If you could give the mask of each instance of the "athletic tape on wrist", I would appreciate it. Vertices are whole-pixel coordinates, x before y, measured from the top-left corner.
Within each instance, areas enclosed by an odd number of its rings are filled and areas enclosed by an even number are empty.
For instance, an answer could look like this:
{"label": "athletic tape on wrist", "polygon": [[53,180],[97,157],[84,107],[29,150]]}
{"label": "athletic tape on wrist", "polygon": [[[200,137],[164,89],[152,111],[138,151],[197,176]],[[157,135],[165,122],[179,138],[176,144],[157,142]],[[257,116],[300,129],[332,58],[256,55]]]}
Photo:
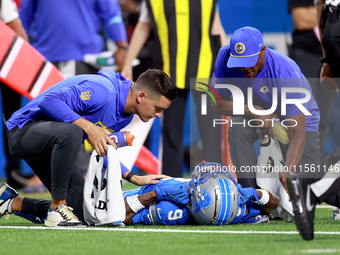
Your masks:
{"label": "athletic tape on wrist", "polygon": [[262,194],[261,200],[260,198],[259,201],[259,205],[266,205],[269,201],[269,194],[267,190],[260,190]]}
{"label": "athletic tape on wrist", "polygon": [[134,213],[137,213],[142,209],[146,207],[142,205],[138,199],[138,195],[134,195],[134,196],[127,197],[126,200],[127,203],[131,209]]}

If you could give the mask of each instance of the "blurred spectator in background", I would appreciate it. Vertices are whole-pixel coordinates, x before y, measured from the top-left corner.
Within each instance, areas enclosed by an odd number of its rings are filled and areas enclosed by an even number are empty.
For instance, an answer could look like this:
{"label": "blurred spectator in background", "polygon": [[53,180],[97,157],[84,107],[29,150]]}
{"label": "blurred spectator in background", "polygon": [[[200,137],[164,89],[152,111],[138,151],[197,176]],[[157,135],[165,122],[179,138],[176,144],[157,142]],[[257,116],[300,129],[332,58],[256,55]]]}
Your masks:
{"label": "blurred spectator in background", "polygon": [[[137,24],[139,19],[142,0],[118,0],[122,10],[122,15],[125,25],[127,34],[128,42],[129,44],[131,41],[132,35],[135,28]],[[136,80],[139,76],[142,73],[150,68],[154,68],[153,63],[148,45],[148,40],[138,54],[137,58],[141,63],[133,67],[133,80]]]}
{"label": "blurred spectator in background", "polygon": [[[317,0],[317,9],[322,48],[323,58],[321,59],[322,65],[320,76],[320,80],[327,88],[331,89],[333,93],[339,91],[340,85],[340,67],[339,69],[340,61],[340,0]],[[339,131],[339,102],[337,101],[332,104],[332,115],[336,117],[331,124],[334,128],[333,134],[336,138],[332,140],[334,149],[339,148],[331,154],[325,156],[324,161],[327,165],[330,162],[336,162],[340,160],[340,146],[338,137]],[[339,99],[339,94],[337,94],[335,99]],[[340,218],[339,212],[338,217]]]}
{"label": "blurred spectator in background", "polygon": [[[58,68],[62,69],[65,65],[74,70],[73,74],[95,73],[99,70],[94,70],[92,66],[83,62],[84,55],[90,53],[94,54],[99,53],[105,50],[105,41],[102,35],[103,26],[116,44],[118,49],[115,53],[116,62],[119,70],[122,68],[127,50],[127,42],[125,26],[122,20],[120,6],[115,0],[76,0],[72,1],[64,0],[52,0],[48,1],[40,0],[22,0],[19,11],[20,17],[30,39],[31,44],[50,61],[54,63]],[[69,60],[74,60],[76,63],[70,64]]]}
{"label": "blurred spectator in background", "polygon": [[[35,48],[68,77],[80,74],[95,74],[100,70],[96,67],[83,61],[85,54],[98,54],[106,50],[105,40],[103,36],[104,30],[113,40],[118,48],[114,55],[116,64],[119,71],[122,68],[125,60],[127,48],[127,41],[126,30],[121,15],[121,10],[119,4],[116,0],[41,0],[22,0],[19,10],[19,14],[30,40],[31,44]],[[84,146],[82,146],[77,161],[83,173],[86,172],[89,160],[89,156],[85,151]]]}
{"label": "blurred spectator in background", "polygon": [[[33,175],[23,175],[22,172],[21,163],[19,159],[11,155],[9,151],[8,146],[7,140],[5,132],[3,132],[4,137],[5,153],[7,161],[5,170],[7,175],[7,182],[10,186],[18,188],[22,188],[26,185],[28,180]],[[20,36],[27,41],[27,35],[23,27],[20,19],[18,14],[17,7],[14,1],[10,0],[0,0],[0,19],[5,23],[12,29]],[[14,112],[20,108],[21,100],[21,95],[17,93],[11,89],[1,82],[0,83],[2,98],[2,107],[5,118],[10,118],[13,112]]]}
{"label": "blurred spectator in background", "polygon": [[318,28],[317,10],[315,0],[288,0],[288,8],[293,20],[294,27],[293,36],[292,35],[293,41],[288,55],[296,62],[307,79],[308,79],[312,89],[314,97],[318,104],[320,113],[320,124],[319,128],[320,136],[320,155],[323,156],[327,136],[329,132],[328,116],[329,116],[330,107],[334,94],[319,83],[319,78],[318,80],[321,65],[320,60],[322,56],[322,52],[320,44],[320,38]]}
{"label": "blurred spectator in background", "polygon": [[[223,45],[226,41],[226,36],[220,21],[219,13],[216,9],[217,0],[183,1],[167,1],[163,0],[155,1],[146,0],[142,2],[139,20],[134,31],[126,60],[122,73],[125,78],[132,79],[133,75],[131,64],[133,59],[137,56],[152,32],[153,42],[152,51],[155,67],[162,69],[173,79],[178,89],[178,97],[164,113],[163,119],[162,144],[162,173],[176,177],[182,177],[184,157],[183,135],[186,107],[190,85],[190,78],[211,78],[214,68],[214,64],[218,51],[221,46],[221,37]],[[200,107],[197,107],[197,115],[203,146],[203,160],[221,162],[221,133],[212,132],[212,119],[217,118],[209,106],[207,114],[203,117],[200,113]],[[192,91],[196,103],[202,94],[197,91]]]}
{"label": "blurred spectator in background", "polygon": [[328,87],[335,91],[339,91],[340,84],[338,79],[334,82],[333,78],[340,78],[340,71],[339,67],[340,61],[340,0],[319,0],[317,5],[319,24],[323,53],[322,66],[320,76],[322,84],[323,83]]}

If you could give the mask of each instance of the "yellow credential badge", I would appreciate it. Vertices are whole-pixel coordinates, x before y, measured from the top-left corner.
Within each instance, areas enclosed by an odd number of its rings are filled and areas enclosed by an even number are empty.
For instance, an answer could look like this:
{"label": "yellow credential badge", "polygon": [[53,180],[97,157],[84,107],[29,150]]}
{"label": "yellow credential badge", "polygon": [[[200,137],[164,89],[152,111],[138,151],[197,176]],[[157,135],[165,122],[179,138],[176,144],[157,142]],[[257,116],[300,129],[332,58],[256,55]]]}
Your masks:
{"label": "yellow credential badge", "polygon": [[242,54],[245,50],[245,45],[242,43],[240,42],[235,45],[235,50],[238,54]]}
{"label": "yellow credential badge", "polygon": [[82,92],[80,96],[82,100],[90,100],[90,98],[91,96],[89,91],[84,91],[86,92]]}

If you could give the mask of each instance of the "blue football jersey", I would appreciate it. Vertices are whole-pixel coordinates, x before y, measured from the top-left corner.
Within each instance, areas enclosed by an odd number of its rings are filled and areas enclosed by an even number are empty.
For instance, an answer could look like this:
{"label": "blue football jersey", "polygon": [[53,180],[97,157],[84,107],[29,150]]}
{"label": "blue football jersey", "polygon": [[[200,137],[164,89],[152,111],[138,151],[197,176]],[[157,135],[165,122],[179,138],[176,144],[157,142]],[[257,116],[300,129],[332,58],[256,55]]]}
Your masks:
{"label": "blue football jersey", "polygon": [[[188,209],[186,205],[179,204],[175,204],[171,202],[167,201],[162,201],[158,203],[155,202],[146,207],[138,212],[133,218],[133,224],[162,225],[184,225],[193,223]],[[170,178],[172,179],[160,180],[158,184],[152,184],[146,185],[141,188],[136,189],[128,191],[124,191],[123,194],[124,198],[135,195],[139,195],[153,191],[157,187],[171,186],[180,182],[188,183],[191,180],[180,178]]]}
{"label": "blue football jersey", "polygon": [[[239,207],[236,216],[231,223],[232,224],[242,223],[243,222],[251,218],[255,217],[260,214],[260,209],[259,205],[255,204],[251,199],[248,199],[248,200],[244,202],[240,200],[239,201]],[[256,192],[256,190],[252,188],[248,188],[243,190],[248,193],[248,191],[252,189],[256,197],[254,197],[258,199]]]}
{"label": "blue football jersey", "polygon": [[133,218],[133,224],[160,225],[185,225],[190,224],[191,220],[189,211],[186,205],[179,204],[175,204],[171,202],[167,201],[162,201],[158,203],[154,203],[138,212]]}
{"label": "blue football jersey", "polygon": [[[195,222],[191,216],[187,205],[177,204],[167,201],[162,201],[158,203],[155,202],[141,210],[133,217],[133,224],[160,225],[184,225],[191,224],[195,225]],[[249,198],[245,201],[239,200],[238,206],[239,206],[237,214],[231,224],[241,223],[260,214],[260,207]],[[175,178],[170,178],[172,179],[160,180],[158,184],[150,184],[133,190],[125,191],[123,193],[124,198],[135,195],[139,195],[153,191],[157,187],[171,186],[180,182],[188,183],[191,179]],[[248,193],[249,197],[254,196],[254,199],[258,199],[255,189],[251,188],[244,189],[240,186],[238,186],[239,192],[241,188],[243,193]]]}

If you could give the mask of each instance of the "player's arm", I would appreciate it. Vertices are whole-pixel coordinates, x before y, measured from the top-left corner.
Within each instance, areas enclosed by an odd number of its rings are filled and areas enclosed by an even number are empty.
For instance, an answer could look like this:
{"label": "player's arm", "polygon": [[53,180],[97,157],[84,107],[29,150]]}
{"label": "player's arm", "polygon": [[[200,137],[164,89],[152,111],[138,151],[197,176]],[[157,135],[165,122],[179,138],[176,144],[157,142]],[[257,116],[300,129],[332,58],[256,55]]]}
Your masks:
{"label": "player's arm", "polygon": [[[261,126],[262,132],[264,134],[272,134],[272,122],[267,120],[269,120],[274,119],[272,118],[278,119],[277,115],[274,113],[267,115],[261,115],[255,114],[251,112],[247,104],[245,104],[241,107],[244,107],[244,115],[249,117],[252,119],[260,120],[261,121],[257,121],[259,126]],[[223,100],[222,101],[222,105],[218,104],[216,105],[212,104],[215,112],[222,114],[222,115],[233,116],[233,111],[234,107],[232,99],[225,99]],[[260,111],[264,110],[263,108],[257,105],[253,105],[255,109]]]}
{"label": "player's arm", "polygon": [[221,22],[220,15],[218,10],[216,10],[214,17],[214,18],[211,30],[211,34],[214,35],[219,35],[220,37],[221,45],[223,46],[228,44],[227,37],[227,36]]}
{"label": "player's arm", "polygon": [[13,30],[21,37],[26,41],[28,41],[28,38],[25,30],[20,19],[18,18],[15,19],[10,22],[6,24]]}
{"label": "player's arm", "polygon": [[139,21],[136,26],[132,35],[132,36],[129,48],[123,68],[121,72],[121,73],[125,78],[129,80],[133,80],[132,65],[132,61],[136,58],[146,42],[151,32],[152,28],[152,26],[150,22],[149,23],[141,22]]}
{"label": "player's arm", "polygon": [[164,179],[169,178],[169,176],[161,174],[159,175],[149,175],[141,176],[137,175],[133,172],[129,170],[122,175],[122,178],[134,184],[141,186],[149,184],[158,184],[160,179]]}
{"label": "player's arm", "polygon": [[111,37],[117,46],[117,50],[114,54],[115,59],[115,63],[118,67],[118,71],[122,70],[126,56],[127,48],[128,47],[126,29],[122,18],[120,4],[116,1],[108,1],[104,2],[98,5],[98,14],[102,19],[108,33]]}
{"label": "player's arm", "polygon": [[186,205],[189,201],[189,195],[186,189],[186,183],[180,183],[169,186],[156,187],[153,191],[141,195],[137,195],[131,196],[126,198],[125,202],[126,206],[126,217],[125,224],[132,224],[132,217],[147,205],[154,201],[160,202],[164,200],[177,204],[181,204]]}
{"label": "player's arm", "polygon": [[124,222],[123,223],[127,225],[132,224],[132,220],[133,216],[137,213],[147,205],[157,199],[157,195],[156,191],[152,191],[141,195],[136,195],[129,197],[125,199],[126,217]]}
{"label": "player's arm", "polygon": [[258,190],[260,189],[256,190],[258,198],[259,198],[259,204],[261,207],[261,214],[266,215],[270,214],[274,208],[275,209],[279,205],[280,199],[280,198],[275,195],[271,192],[267,190]]}
{"label": "player's arm", "polygon": [[[306,124],[306,118],[303,113],[296,116],[289,117],[289,119],[295,120],[296,126],[292,127],[288,127],[289,145],[285,162],[285,169],[289,169],[289,172],[295,171],[296,168],[299,164],[303,154],[305,144]],[[288,170],[284,172],[280,172],[280,181],[287,192],[286,175],[288,174]],[[287,122],[287,126],[292,126],[294,123]]]}
{"label": "player's arm", "polygon": [[298,7],[294,7],[291,11],[291,13],[293,20],[294,25],[296,29],[301,31],[306,30],[312,30],[318,24],[317,21],[316,9],[315,6],[300,6]]}

